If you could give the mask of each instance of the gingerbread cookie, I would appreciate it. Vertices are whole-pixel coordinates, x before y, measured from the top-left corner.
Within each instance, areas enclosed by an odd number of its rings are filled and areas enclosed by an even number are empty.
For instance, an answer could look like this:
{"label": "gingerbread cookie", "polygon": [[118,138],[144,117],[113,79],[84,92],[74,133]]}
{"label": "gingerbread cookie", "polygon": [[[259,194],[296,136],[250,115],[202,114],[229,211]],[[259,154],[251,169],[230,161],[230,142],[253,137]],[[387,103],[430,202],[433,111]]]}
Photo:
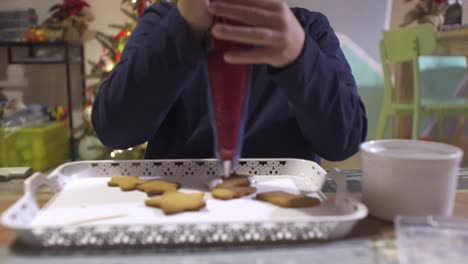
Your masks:
{"label": "gingerbread cookie", "polygon": [[228,200],[240,198],[253,194],[257,191],[257,189],[253,187],[225,187],[221,188],[217,187],[217,188],[213,189],[211,193],[213,198],[223,200]]}
{"label": "gingerbread cookie", "polygon": [[150,196],[162,194],[166,192],[176,191],[180,188],[180,184],[179,183],[160,180],[151,180],[137,186],[137,189],[143,192],[147,193],[148,196]]}
{"label": "gingerbread cookie", "polygon": [[167,215],[179,213],[187,211],[197,211],[205,207],[204,193],[184,193],[176,191],[177,192],[165,192],[163,195],[153,199],[146,200],[145,203],[147,206],[159,208]]}
{"label": "gingerbread cookie", "polygon": [[251,184],[248,176],[242,175],[234,175],[228,178],[224,179],[223,178],[223,182],[215,186],[215,188],[237,187],[247,187]]}
{"label": "gingerbread cookie", "polygon": [[108,186],[113,187],[120,187],[122,191],[132,191],[136,189],[138,185],[143,183],[147,181],[139,179],[137,176],[113,176],[109,182],[108,181]]}
{"label": "gingerbread cookie", "polygon": [[321,204],[320,200],[316,198],[293,194],[281,191],[275,191],[262,193],[257,194],[256,198],[263,201],[282,207],[291,208],[310,207],[317,206]]}

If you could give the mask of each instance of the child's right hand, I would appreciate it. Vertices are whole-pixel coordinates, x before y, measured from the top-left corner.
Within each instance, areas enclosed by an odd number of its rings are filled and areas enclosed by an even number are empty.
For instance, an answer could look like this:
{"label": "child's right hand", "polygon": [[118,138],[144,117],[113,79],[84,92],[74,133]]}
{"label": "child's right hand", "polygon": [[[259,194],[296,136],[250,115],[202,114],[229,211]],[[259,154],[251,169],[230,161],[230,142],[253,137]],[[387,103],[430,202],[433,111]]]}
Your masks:
{"label": "child's right hand", "polygon": [[177,5],[180,13],[185,20],[190,26],[192,30],[197,37],[197,38],[201,39],[211,26],[212,22],[212,17],[208,11],[208,7],[210,0],[179,0]]}

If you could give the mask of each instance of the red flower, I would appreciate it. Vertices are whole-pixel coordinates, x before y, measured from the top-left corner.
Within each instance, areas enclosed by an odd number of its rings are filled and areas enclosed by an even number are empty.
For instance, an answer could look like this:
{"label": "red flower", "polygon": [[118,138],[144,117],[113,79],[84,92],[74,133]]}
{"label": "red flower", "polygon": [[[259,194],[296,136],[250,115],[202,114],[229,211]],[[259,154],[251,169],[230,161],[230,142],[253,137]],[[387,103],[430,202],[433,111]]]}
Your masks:
{"label": "red flower", "polygon": [[116,59],[115,57],[116,62],[119,62],[121,59],[121,53],[119,52],[116,53]]}
{"label": "red flower", "polygon": [[77,15],[79,15],[85,7],[90,7],[89,3],[85,0],[63,0],[63,4],[58,4],[51,7],[49,11],[51,12],[54,11],[53,15],[51,16],[60,20],[64,19],[70,16]]}
{"label": "red flower", "polygon": [[118,34],[114,36],[114,40],[118,41],[119,40],[123,38],[125,38],[129,36],[129,31],[125,29],[122,29]]}

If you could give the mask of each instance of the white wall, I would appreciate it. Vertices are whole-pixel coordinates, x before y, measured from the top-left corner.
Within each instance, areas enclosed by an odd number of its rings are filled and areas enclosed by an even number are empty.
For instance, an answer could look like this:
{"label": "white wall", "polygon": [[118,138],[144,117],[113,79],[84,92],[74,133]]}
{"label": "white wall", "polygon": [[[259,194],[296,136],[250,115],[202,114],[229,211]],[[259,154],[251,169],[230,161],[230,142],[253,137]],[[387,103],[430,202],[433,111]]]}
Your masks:
{"label": "white wall", "polygon": [[302,7],[313,11],[317,11],[322,13],[327,16],[331,24],[335,31],[344,34],[348,36],[362,48],[368,52],[375,60],[379,61],[378,43],[381,37],[382,30],[386,27],[389,22],[389,17],[390,13],[388,9],[391,7],[388,0],[285,0],[292,6]]}

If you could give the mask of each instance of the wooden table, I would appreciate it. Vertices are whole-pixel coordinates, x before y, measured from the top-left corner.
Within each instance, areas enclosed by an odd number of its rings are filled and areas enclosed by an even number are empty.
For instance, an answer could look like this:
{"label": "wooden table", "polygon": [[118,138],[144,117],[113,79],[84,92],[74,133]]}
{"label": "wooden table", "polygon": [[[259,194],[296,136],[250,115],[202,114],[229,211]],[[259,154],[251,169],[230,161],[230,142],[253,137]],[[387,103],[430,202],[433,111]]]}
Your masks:
{"label": "wooden table", "polygon": [[[368,217],[359,222],[350,235],[343,240],[322,244],[286,245],[275,247],[267,247],[240,249],[227,248],[211,250],[203,250],[184,252],[157,252],[153,250],[142,252],[103,251],[90,254],[86,252],[74,252],[54,253],[29,250],[15,243],[15,233],[11,230],[5,228],[0,225],[0,259],[5,259],[6,263],[22,263],[26,264],[49,263],[63,263],[67,262],[78,263],[76,258],[89,264],[100,263],[124,263],[122,259],[126,258],[134,264],[149,263],[155,260],[167,263],[179,263],[183,261],[190,263],[252,263],[253,259],[263,263],[310,263],[311,258],[323,264],[330,263],[367,263],[396,264],[398,255],[393,224],[372,217]],[[0,214],[22,196],[22,181],[17,180],[9,183],[0,183]],[[465,175],[461,182],[456,198],[455,216],[468,218],[468,180],[466,176],[468,169],[460,174]],[[40,204],[44,204],[53,194],[46,192],[40,192],[37,197]],[[326,193],[330,200],[334,200],[334,193]],[[355,198],[360,199],[360,192],[354,192]],[[75,256],[75,262],[71,261]]]}
{"label": "wooden table", "polygon": [[[436,32],[436,39],[437,45],[435,50],[433,53],[434,56],[464,56],[468,59],[468,28],[459,29],[446,31],[440,31]],[[413,97],[413,88],[412,63],[406,63],[396,68],[396,77],[395,100],[411,100]],[[409,116],[396,116],[393,123],[393,138],[400,138],[407,139],[411,138],[412,118]]]}
{"label": "wooden table", "polygon": [[464,56],[468,57],[468,28],[463,28],[465,29],[461,29],[446,31],[440,31],[436,32],[437,45],[436,49],[432,55],[439,56]]}

